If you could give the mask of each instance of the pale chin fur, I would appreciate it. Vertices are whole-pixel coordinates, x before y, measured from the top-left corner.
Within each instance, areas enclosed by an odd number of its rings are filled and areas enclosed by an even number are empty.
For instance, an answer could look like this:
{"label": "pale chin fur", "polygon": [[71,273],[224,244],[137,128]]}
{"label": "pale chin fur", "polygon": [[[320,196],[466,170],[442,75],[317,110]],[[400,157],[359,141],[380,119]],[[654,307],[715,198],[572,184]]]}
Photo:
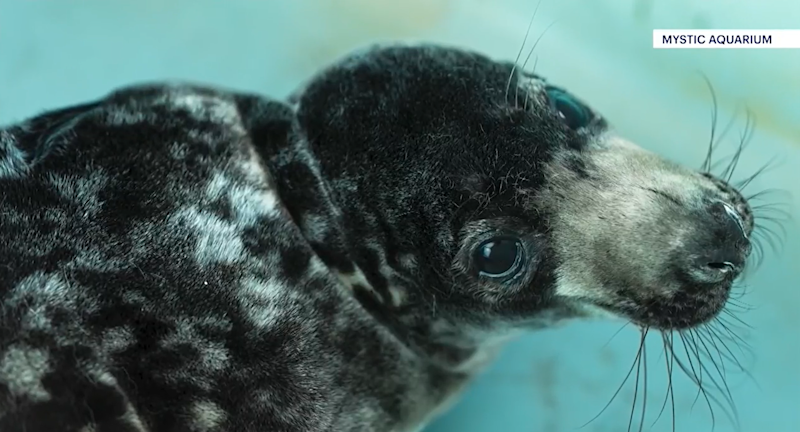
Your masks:
{"label": "pale chin fur", "polygon": [[580,286],[578,283],[571,283],[565,277],[561,277],[555,291],[555,295],[570,305],[575,311],[576,315],[582,319],[600,320],[609,321],[630,321],[628,318],[597,305],[591,301],[591,295],[599,300],[597,291],[589,288]]}

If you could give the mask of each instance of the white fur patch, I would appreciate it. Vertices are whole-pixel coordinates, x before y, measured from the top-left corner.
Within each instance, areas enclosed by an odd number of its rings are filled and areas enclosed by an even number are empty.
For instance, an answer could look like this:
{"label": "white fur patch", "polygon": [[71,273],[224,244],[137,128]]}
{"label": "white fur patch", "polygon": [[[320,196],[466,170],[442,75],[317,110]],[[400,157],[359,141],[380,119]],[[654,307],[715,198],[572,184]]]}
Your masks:
{"label": "white fur patch", "polygon": [[352,291],[357,284],[375,293],[374,289],[366,278],[361,269],[356,266],[355,271],[350,273],[336,272],[337,277],[345,287]]}
{"label": "white fur patch", "polygon": [[[96,311],[96,305],[87,301],[83,298],[62,279],[58,275],[35,272],[21,281],[14,289],[5,303],[9,306],[22,306],[23,315],[21,321],[23,328],[31,330],[49,330],[51,325],[47,308],[58,307],[68,310],[81,310],[88,314]],[[34,302],[26,301],[26,297],[33,298]]]}
{"label": "white fur patch", "polygon": [[308,275],[311,277],[326,275],[330,275],[330,270],[318,256],[313,255],[310,260],[308,266]]}
{"label": "white fur patch", "polygon": [[[208,119],[214,122],[224,123],[229,126],[235,126],[240,124],[240,118],[239,113],[235,105],[217,97],[203,95],[190,92],[185,93],[181,90],[167,94],[167,99],[173,106],[186,109],[193,115],[201,119]],[[240,125],[236,132],[244,132]]]}
{"label": "white fur patch", "polygon": [[[566,299],[580,310],[582,318],[592,318],[616,320],[622,318],[618,315],[605,309],[596,306],[591,300],[603,300],[602,293],[598,290],[592,290],[575,281],[571,281],[568,276],[558,276],[555,292],[556,296]],[[557,325],[561,320],[556,319],[551,321],[547,322],[547,327]],[[542,320],[547,320],[547,316],[542,316]]]}
{"label": "white fur patch", "polygon": [[206,186],[206,197],[213,201],[221,198],[227,194],[231,208],[237,223],[241,228],[250,227],[258,223],[259,219],[265,217],[275,218],[280,215],[279,210],[280,206],[279,199],[275,192],[270,189],[257,188],[232,182],[230,178],[220,172],[216,172]]}
{"label": "white fur patch", "polygon": [[0,178],[18,178],[26,171],[27,165],[25,161],[26,155],[16,144],[16,138],[5,130],[0,130],[0,153],[3,157],[0,157]]}
{"label": "white fur patch", "polygon": [[114,327],[109,329],[103,333],[102,342],[103,350],[107,352],[116,353],[123,351],[135,343],[136,339],[131,329],[127,326],[121,326],[119,327]]}
{"label": "white fur patch", "polygon": [[199,211],[195,207],[182,210],[173,216],[178,219],[185,221],[192,227],[197,237],[195,248],[195,258],[200,265],[206,265],[216,263],[232,264],[239,261],[244,255],[244,246],[236,228],[230,224],[211,214]]}
{"label": "white fur patch", "polygon": [[98,195],[107,184],[108,178],[100,168],[94,168],[88,176],[61,176],[50,173],[48,175],[50,183],[62,197],[77,204],[89,214],[96,214],[101,208],[101,204]]}
{"label": "white fur patch", "polygon": [[402,254],[399,259],[400,264],[404,269],[409,270],[414,270],[417,268],[417,264],[416,257],[412,254]]}
{"label": "white fur patch", "polygon": [[41,380],[50,370],[48,353],[44,350],[15,345],[8,348],[0,361],[0,382],[4,383],[12,394],[29,399],[34,402],[43,402],[50,400],[50,395],[44,388]]}
{"label": "white fur patch", "polygon": [[231,185],[230,179],[225,175],[220,172],[215,172],[212,177],[210,181],[206,184],[206,195],[211,201],[221,198]]}
{"label": "white fur patch", "polygon": [[144,112],[127,109],[123,107],[114,107],[112,106],[102,112],[104,113],[106,122],[111,125],[128,125],[140,123],[154,116],[150,115],[146,115]]}
{"label": "white fur patch", "polygon": [[290,306],[286,294],[288,289],[281,281],[252,278],[248,278],[242,281],[239,295],[237,296],[243,304],[246,313],[249,319],[258,325],[262,327],[268,328],[277,324],[287,314],[291,314]]}
{"label": "white fur patch", "polygon": [[279,203],[277,195],[271,190],[263,190],[245,186],[238,186],[230,189],[230,200],[234,215],[234,217],[239,225],[247,227],[256,225],[260,218],[267,217],[273,218],[279,216]]}
{"label": "white fur patch", "polygon": [[194,403],[191,408],[192,424],[193,430],[197,432],[211,432],[218,428],[225,420],[227,416],[225,411],[220,407],[214,403],[209,401],[199,401]]}

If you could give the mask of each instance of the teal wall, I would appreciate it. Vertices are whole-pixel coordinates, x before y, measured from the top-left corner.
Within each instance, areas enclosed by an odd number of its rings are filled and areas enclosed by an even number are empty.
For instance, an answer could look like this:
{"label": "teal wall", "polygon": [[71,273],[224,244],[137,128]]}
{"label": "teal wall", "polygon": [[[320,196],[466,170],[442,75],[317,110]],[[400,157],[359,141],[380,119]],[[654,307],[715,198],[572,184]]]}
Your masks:
{"label": "teal wall", "polygon": [[[97,97],[119,85],[165,78],[199,81],[282,96],[319,66],[356,47],[381,39],[428,40],[459,44],[513,60],[537,0],[240,0],[0,0],[0,123],[10,122],[46,109]],[[710,77],[719,93],[722,121],[729,119],[738,103],[745,102],[756,115],[759,127],[737,173],[744,178],[775,156],[781,164],[749,185],[749,192],[773,187],[790,193],[768,197],[794,215],[799,214],[797,199],[800,190],[800,50],[652,50],[650,31],[654,28],[793,28],[800,22],[800,2],[769,0],[754,2],[672,0],[656,4],[655,0],[545,0],[533,26],[532,40],[552,23],[537,49],[537,71],[564,85],[602,111],[622,133],[648,148],[695,167],[701,163],[710,127],[710,103],[707,91],[695,71],[700,70]],[[431,432],[574,431],[601,411],[621,383],[635,358],[639,336],[636,330],[614,322],[584,322],[527,336],[511,345],[497,363],[479,379],[458,405],[429,428]],[[733,346],[749,376],[726,360],[726,377],[744,431],[800,432],[800,241],[797,222],[786,224],[785,248],[779,255],[768,252],[764,265],[746,278],[747,294],[741,299],[754,309],[736,315],[753,328],[740,332],[752,348],[742,354]],[[702,397],[695,403],[696,387],[676,372],[674,382],[677,431],[710,431],[711,417]],[[658,337],[648,341],[647,429],[656,420],[664,399],[668,376]],[[630,379],[613,404],[597,419],[581,430],[596,432],[627,430],[635,383]],[[735,431],[722,409],[715,407],[716,431]],[[731,152],[745,123],[742,116],[722,150]],[[651,431],[672,431],[669,406]]]}

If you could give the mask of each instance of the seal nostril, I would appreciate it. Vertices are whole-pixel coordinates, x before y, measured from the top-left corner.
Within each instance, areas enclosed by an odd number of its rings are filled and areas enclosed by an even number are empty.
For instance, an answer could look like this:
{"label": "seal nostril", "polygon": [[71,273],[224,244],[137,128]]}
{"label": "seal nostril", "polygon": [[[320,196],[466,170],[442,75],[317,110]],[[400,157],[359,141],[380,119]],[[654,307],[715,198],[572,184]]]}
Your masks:
{"label": "seal nostril", "polygon": [[695,261],[693,265],[687,268],[689,276],[697,282],[704,283],[719,283],[730,280],[738,275],[742,268],[743,263],[733,260],[723,258],[705,257],[705,259],[699,259]]}
{"label": "seal nostril", "polygon": [[728,273],[732,272],[736,270],[736,265],[728,261],[723,262],[712,262],[707,264],[707,267],[712,270],[722,273]]}
{"label": "seal nostril", "polygon": [[745,228],[745,225],[741,215],[734,207],[727,203],[719,201],[723,208],[725,212],[730,219],[735,225],[738,229],[742,236],[746,239],[748,239],[748,234]]}
{"label": "seal nostril", "polygon": [[703,283],[719,283],[732,280],[744,269],[749,248],[749,241],[740,216],[731,206],[724,202],[717,200],[708,208],[708,215],[704,222],[703,231],[693,243],[688,244],[687,252],[691,253],[692,258],[686,271],[695,281]]}

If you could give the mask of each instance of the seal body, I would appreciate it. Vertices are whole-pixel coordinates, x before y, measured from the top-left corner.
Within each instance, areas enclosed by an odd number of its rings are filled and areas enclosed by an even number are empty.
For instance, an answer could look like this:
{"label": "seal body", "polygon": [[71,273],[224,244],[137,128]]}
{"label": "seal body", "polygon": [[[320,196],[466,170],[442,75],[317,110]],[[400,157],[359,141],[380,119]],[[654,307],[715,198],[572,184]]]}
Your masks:
{"label": "seal body", "polygon": [[[666,326],[705,320],[725,302],[727,287],[691,296],[692,307],[677,303],[678,282],[654,286],[641,278],[665,278],[667,264],[638,274],[635,266],[614,280],[603,263],[620,263],[637,245],[623,241],[609,248],[604,228],[630,238],[641,225],[628,220],[605,226],[602,217],[669,214],[681,235],[663,229],[648,233],[645,240],[664,246],[660,257],[675,255],[698,230],[722,218],[699,204],[704,193],[724,198],[740,218],[742,234],[753,228],[744,201],[723,182],[685,170],[607,136],[605,121],[585,110],[588,121],[573,129],[547,100],[544,80],[478,54],[436,46],[393,46],[356,53],[322,71],[286,102],[209,86],[173,83],[142,84],[120,89],[99,100],[48,112],[0,129],[0,430],[5,432],[342,431],[418,431],[490,361],[504,341],[521,331],[603,311],[627,317],[656,316]],[[491,250],[516,244],[516,276],[502,281],[490,272],[502,266]],[[631,183],[644,179],[686,202],[684,210],[648,192],[631,192]],[[662,315],[653,315],[653,297],[664,294]],[[730,223],[718,222],[725,236],[738,236]],[[612,206],[622,193],[632,204]],[[500,233],[512,240],[489,241]],[[670,306],[691,315],[674,315]]]}
{"label": "seal body", "polygon": [[[218,92],[201,87],[153,85],[123,89],[99,102],[44,114],[3,131],[2,226],[2,309],[0,377],[0,428],[4,431],[289,431],[410,430],[466,377],[420,359],[372,317],[316,255],[279,196],[275,180],[264,159],[287,147],[293,112],[284,104],[253,96]],[[297,158],[286,170],[298,182],[317,182],[312,162]],[[327,197],[313,185],[299,184],[305,189],[299,197],[323,206]]]}

